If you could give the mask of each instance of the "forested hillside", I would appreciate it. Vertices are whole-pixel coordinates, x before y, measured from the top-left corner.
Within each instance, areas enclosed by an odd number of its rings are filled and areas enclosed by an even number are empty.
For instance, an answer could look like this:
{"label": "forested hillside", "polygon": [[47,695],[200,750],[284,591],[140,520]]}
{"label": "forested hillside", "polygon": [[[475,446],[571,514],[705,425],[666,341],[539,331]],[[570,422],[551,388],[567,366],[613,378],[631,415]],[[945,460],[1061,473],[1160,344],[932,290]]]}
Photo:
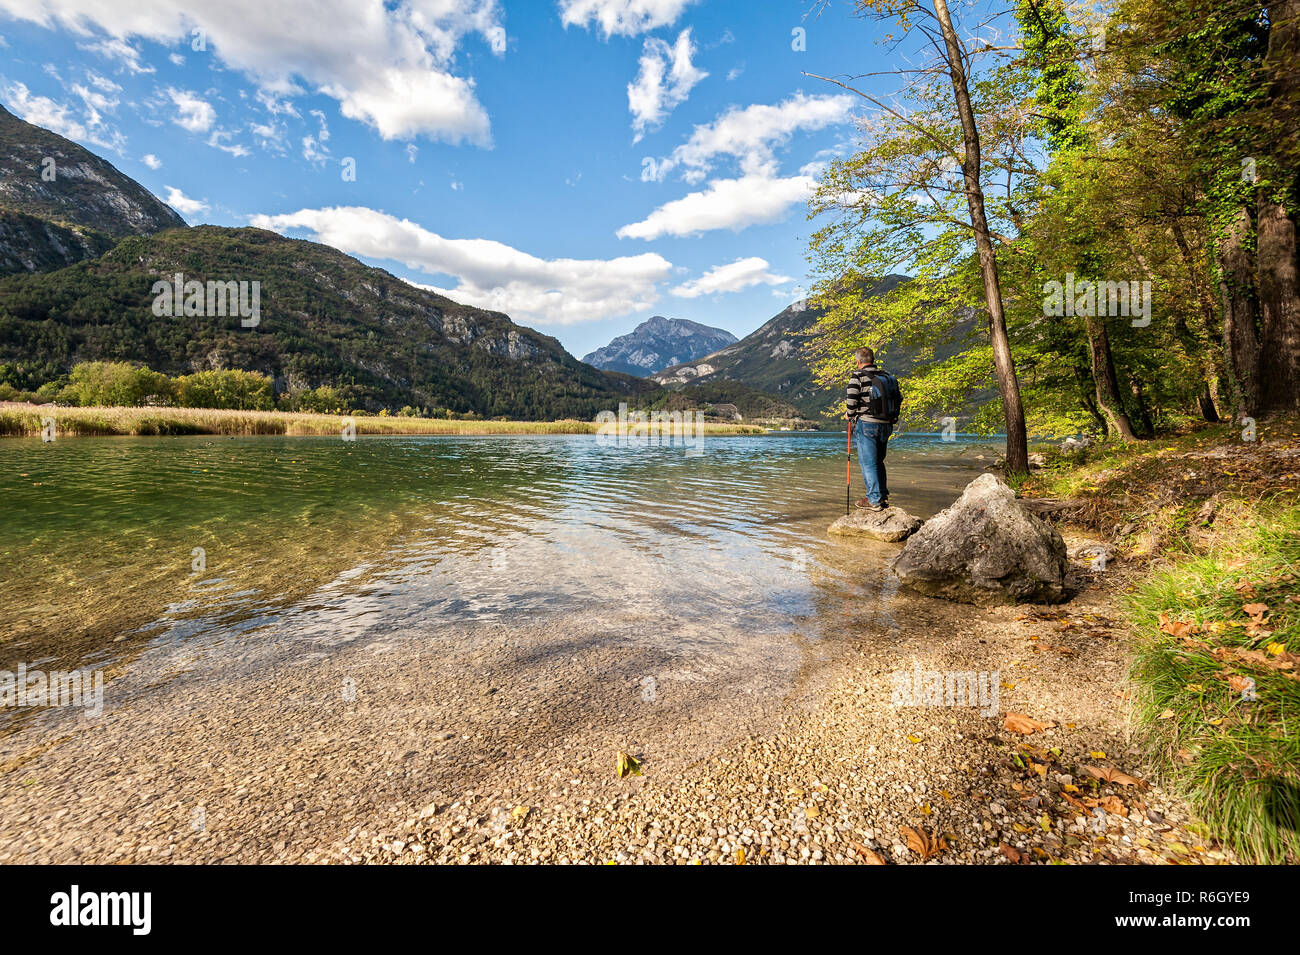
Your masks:
{"label": "forested hillside", "polygon": [[[277,394],[291,394],[328,385],[338,390],[345,407],[370,410],[404,407],[531,419],[585,418],[631,397],[658,390],[653,383],[592,368],[572,357],[552,338],[512,323],[506,315],[460,305],[320,244],[285,238],[267,231],[206,226],[125,239],[105,256],[49,273],[0,280],[0,383],[29,391],[64,377],[77,362],[130,360],[171,376],[221,368],[255,371],[272,377]],[[171,280],[177,272],[187,281],[260,282],[260,315],[255,327],[245,327],[239,316],[189,315],[155,315],[153,283]]]}

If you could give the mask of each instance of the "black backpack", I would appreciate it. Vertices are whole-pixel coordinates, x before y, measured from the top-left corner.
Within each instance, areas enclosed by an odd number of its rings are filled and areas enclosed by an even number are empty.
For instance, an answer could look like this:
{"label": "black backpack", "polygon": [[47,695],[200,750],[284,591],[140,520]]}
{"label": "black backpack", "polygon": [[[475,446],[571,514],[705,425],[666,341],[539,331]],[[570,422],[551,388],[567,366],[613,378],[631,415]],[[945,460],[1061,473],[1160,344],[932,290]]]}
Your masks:
{"label": "black backpack", "polygon": [[902,393],[896,378],[888,372],[877,370],[864,374],[871,384],[864,398],[867,416],[894,424],[898,421],[901,413]]}

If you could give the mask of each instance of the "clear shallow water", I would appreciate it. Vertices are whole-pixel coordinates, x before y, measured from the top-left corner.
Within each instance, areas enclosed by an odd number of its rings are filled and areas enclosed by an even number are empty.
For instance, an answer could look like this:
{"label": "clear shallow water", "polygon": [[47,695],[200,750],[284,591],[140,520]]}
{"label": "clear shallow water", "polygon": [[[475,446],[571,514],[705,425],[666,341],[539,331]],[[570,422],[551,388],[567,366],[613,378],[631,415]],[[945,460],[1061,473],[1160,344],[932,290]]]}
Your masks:
{"label": "clear shallow water", "polygon": [[[282,438],[128,438],[0,441],[0,594],[0,668],[99,666],[120,673],[149,649],[296,639],[319,651],[352,641],[420,631],[433,646],[458,624],[524,626],[561,615],[601,624],[608,633],[706,651],[717,643],[799,632],[804,636],[863,612],[862,584],[870,581],[886,599],[891,592],[882,567],[895,548],[827,539],[826,526],[844,510],[844,435],[778,434],[707,438],[701,456],[688,458],[680,447],[608,447],[593,436]],[[921,436],[894,440],[889,459],[892,501],[924,517],[945,506],[1000,447]],[[854,498],[863,493],[855,455]],[[206,566],[194,570],[197,547]]]}

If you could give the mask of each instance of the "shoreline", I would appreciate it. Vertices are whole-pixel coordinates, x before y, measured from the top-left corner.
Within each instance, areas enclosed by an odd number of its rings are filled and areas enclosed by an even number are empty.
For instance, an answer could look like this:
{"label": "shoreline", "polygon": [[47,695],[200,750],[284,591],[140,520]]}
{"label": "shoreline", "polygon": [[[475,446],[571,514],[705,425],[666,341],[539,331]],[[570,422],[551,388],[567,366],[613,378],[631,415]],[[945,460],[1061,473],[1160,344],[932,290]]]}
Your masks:
{"label": "shoreline", "polygon": [[[780,653],[737,652],[721,658],[636,639],[646,628],[579,616],[470,627],[384,627],[364,642],[322,631],[319,646],[232,645],[233,659],[181,644],[158,650],[176,679],[163,681],[75,735],[58,714],[0,742],[0,862],[124,862],[864,864],[1229,864],[1250,859],[1217,839],[1142,734],[1141,684],[1129,670],[1136,650],[1151,636],[1129,605],[1183,538],[1153,538],[1140,527],[1110,533],[1115,515],[1151,510],[1150,492],[1177,509],[1152,525],[1151,533],[1182,527],[1176,515],[1199,506],[1187,489],[1207,475],[1188,461],[1233,459],[1210,473],[1234,491],[1290,482],[1296,455],[1286,439],[1233,448],[1209,430],[1182,440],[1096,450],[1088,461],[1053,460],[1031,485],[1072,505],[1051,513],[1068,544],[1073,598],[1063,605],[979,608],[896,591],[887,575],[860,575],[815,595],[822,608]],[[1001,702],[992,716],[977,707],[900,705],[891,697],[897,674],[927,672],[995,675]],[[898,546],[838,541],[828,545],[833,563],[856,566]],[[643,775],[618,779],[613,764],[620,749],[642,760]],[[1114,549],[1113,562],[1097,570],[1086,556],[1101,543]],[[1013,713],[1042,724],[1028,733],[1008,719]],[[657,676],[655,698],[644,697],[645,674]],[[41,822],[58,814],[59,831],[42,831]]]}
{"label": "shoreline", "polygon": [[[151,407],[60,407],[19,403],[0,403],[0,437],[41,437],[45,419],[52,418],[57,437],[170,436],[203,435],[236,436],[337,436],[343,431],[345,419],[353,422],[356,435],[430,435],[469,436],[512,434],[596,434],[601,426],[598,422],[563,419],[555,421],[516,421],[437,419],[371,415],[333,415],[303,412]],[[764,426],[721,422],[702,422],[703,434],[716,436],[765,434],[772,430]]]}
{"label": "shoreline", "polygon": [[[61,713],[0,744],[0,862],[156,863],[853,864],[1064,862],[1231,862],[1231,854],[1197,832],[1184,804],[1154,785],[1140,792],[1094,781],[1085,767],[1110,767],[1140,777],[1141,756],[1127,736],[1123,628],[1114,618],[1114,585],[1083,577],[1072,567],[1081,594],[1067,607],[974,608],[902,593],[849,631],[791,645],[775,685],[770,660],[748,655],[722,661],[669,653],[561,620],[531,627],[477,627],[448,654],[427,633],[397,634],[323,653],[256,645],[222,664],[223,680],[203,675],[202,648],[167,649],[177,677],[68,735],[75,713]],[[1052,720],[1052,728],[1025,738],[977,709],[890,705],[894,674],[922,670],[1000,670],[1002,708]],[[1071,786],[1109,808],[1103,829],[1065,800]],[[641,759],[643,775],[618,779],[613,765],[620,749]],[[945,844],[931,859],[917,854],[903,826]],[[646,672],[662,674],[652,700],[642,692]],[[40,824],[57,813],[58,831]]]}

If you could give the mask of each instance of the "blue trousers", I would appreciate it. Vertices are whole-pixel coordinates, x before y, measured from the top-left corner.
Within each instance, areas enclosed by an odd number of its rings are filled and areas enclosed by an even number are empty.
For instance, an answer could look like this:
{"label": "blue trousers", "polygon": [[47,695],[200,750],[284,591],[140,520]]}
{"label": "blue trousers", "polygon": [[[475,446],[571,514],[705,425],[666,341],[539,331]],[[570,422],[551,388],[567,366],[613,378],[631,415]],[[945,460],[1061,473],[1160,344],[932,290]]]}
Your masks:
{"label": "blue trousers", "polygon": [[886,477],[885,459],[888,440],[894,427],[890,424],[870,422],[860,419],[856,422],[854,437],[857,443],[860,465],[866,489],[866,497],[874,506],[883,503],[889,496]]}

